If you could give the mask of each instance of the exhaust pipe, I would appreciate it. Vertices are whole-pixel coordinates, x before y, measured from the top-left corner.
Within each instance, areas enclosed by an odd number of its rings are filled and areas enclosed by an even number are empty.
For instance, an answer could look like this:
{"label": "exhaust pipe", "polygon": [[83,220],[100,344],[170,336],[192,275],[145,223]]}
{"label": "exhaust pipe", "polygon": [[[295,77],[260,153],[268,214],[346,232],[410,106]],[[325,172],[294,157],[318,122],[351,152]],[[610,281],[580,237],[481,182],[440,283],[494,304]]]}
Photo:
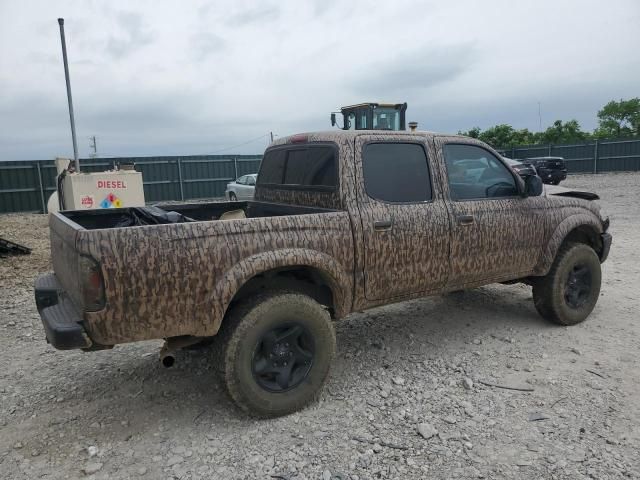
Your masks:
{"label": "exhaust pipe", "polygon": [[173,354],[171,353],[164,353],[166,354],[161,354],[160,359],[160,360],[162,364],[165,368],[169,368],[173,366],[175,363],[175,358]]}
{"label": "exhaust pipe", "polygon": [[172,337],[165,339],[165,342],[159,352],[159,358],[162,365],[166,368],[173,367],[176,361],[175,352],[180,349],[186,347],[202,342],[205,337],[183,336],[176,337]]}

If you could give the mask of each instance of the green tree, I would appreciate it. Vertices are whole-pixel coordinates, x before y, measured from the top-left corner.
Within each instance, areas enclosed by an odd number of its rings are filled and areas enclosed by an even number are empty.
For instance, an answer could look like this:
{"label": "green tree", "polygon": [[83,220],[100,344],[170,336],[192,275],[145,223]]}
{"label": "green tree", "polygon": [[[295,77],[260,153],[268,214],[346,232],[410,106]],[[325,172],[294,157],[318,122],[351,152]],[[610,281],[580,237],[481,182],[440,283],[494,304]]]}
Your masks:
{"label": "green tree", "polygon": [[532,132],[525,128],[520,130],[515,131],[513,138],[513,142],[512,146],[525,145],[530,145],[540,143],[539,138],[541,133]]}
{"label": "green tree", "polygon": [[473,138],[479,138],[480,132],[481,134],[481,129],[478,127],[474,127],[468,131],[458,131],[458,134],[461,135],[467,136]]}
{"label": "green tree", "polygon": [[598,138],[609,137],[617,137],[640,136],[640,98],[636,97],[628,100],[611,101],[598,111],[599,126],[594,133]]}
{"label": "green tree", "polygon": [[507,124],[500,124],[487,129],[480,133],[478,138],[482,141],[496,148],[507,147],[514,145],[514,139],[515,129],[511,126]]}
{"label": "green tree", "polygon": [[557,120],[543,132],[539,135],[539,143],[551,143],[553,144],[568,143],[587,140],[592,136],[587,132],[582,131],[580,126],[577,120],[573,119],[566,122],[561,120]]}
{"label": "green tree", "polygon": [[483,131],[479,127],[475,127],[467,131],[458,131],[458,134],[476,138],[497,148],[504,148],[521,145],[530,144],[536,144],[539,134],[531,132],[527,129],[516,130],[512,126],[505,124],[500,124]]}

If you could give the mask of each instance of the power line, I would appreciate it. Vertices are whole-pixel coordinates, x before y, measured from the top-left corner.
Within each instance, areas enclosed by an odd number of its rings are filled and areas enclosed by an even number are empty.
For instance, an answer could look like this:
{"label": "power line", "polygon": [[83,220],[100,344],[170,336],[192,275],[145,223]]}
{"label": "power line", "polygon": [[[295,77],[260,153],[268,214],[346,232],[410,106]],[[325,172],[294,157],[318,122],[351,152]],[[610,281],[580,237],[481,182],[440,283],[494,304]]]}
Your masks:
{"label": "power line", "polygon": [[[241,143],[227,147],[212,152],[200,153],[202,154],[194,153],[189,155],[211,155],[215,154],[229,150],[252,143],[267,137],[270,137],[271,133],[270,132]],[[105,153],[103,150],[101,157],[105,158],[108,157],[120,157],[124,154],[119,154]],[[158,156],[153,154],[140,154],[136,155],[123,155],[126,157],[145,157]],[[275,137],[278,135],[274,134],[272,135]],[[176,154],[175,156],[182,156]]]}
{"label": "power line", "polygon": [[211,152],[207,153],[210,155],[218,153],[232,149],[249,144],[270,136],[270,133],[267,133],[260,136],[239,144],[238,144]]}

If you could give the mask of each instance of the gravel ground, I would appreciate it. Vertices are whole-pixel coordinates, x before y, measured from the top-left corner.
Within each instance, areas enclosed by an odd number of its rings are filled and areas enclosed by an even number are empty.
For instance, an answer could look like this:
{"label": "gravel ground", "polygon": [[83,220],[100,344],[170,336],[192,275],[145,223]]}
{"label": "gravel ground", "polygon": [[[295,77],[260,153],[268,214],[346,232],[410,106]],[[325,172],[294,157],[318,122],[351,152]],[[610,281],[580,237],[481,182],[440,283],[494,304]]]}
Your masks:
{"label": "gravel ground", "polygon": [[[95,353],[59,352],[47,345],[32,297],[32,279],[49,268],[46,218],[42,215],[0,215],[0,235],[34,247],[33,255],[0,259],[0,379],[0,478],[15,479],[56,478],[257,479],[497,478],[640,478],[639,290],[640,264],[635,246],[640,232],[640,173],[572,177],[563,184],[600,193],[604,211],[611,216],[614,241],[610,258],[604,265],[602,297],[588,321],[570,329],[551,325],[536,315],[529,287],[495,285],[444,297],[427,298],[356,314],[337,324],[338,354],[330,381],[315,405],[287,417],[262,422],[249,418],[233,407],[210,363],[211,351],[180,351],[175,368],[163,369],[157,359],[160,342],[142,342]],[[528,389],[520,391],[492,387],[481,382]]]}

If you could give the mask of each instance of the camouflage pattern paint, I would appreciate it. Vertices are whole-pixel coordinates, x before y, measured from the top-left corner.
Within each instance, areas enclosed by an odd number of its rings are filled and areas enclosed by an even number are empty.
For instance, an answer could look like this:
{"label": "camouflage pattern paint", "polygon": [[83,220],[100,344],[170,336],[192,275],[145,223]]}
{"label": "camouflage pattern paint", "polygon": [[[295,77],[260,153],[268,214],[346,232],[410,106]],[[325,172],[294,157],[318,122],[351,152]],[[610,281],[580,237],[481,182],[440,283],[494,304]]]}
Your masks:
{"label": "camouflage pattern paint", "polygon": [[[442,145],[451,142],[477,145],[499,154],[477,140],[455,136],[444,136],[426,132],[357,132],[333,131],[306,134],[310,142],[334,142],[339,148],[339,189],[332,193],[256,187],[255,200],[327,208],[335,212],[94,230],[83,229],[60,214],[51,215],[52,254],[56,273],[65,289],[77,289],[76,255],[90,255],[101,262],[107,303],[102,311],[84,313],[85,327],[94,342],[104,345],[185,335],[204,336],[215,335],[235,294],[251,278],[270,269],[292,266],[306,266],[321,272],[333,291],[335,318],[342,318],[351,311],[457,289],[547,273],[565,236],[576,227],[586,225],[601,234],[603,226],[596,203],[569,197],[537,197],[458,201],[450,201]],[[362,148],[368,142],[415,142],[425,146],[433,185],[432,201],[398,205],[374,200],[365,193],[361,161]],[[392,228],[380,232],[373,227],[375,221],[392,219]],[[458,225],[459,215],[473,215],[474,225]],[[288,144],[292,137],[278,139],[273,145]],[[77,304],[77,293],[69,292]]]}

